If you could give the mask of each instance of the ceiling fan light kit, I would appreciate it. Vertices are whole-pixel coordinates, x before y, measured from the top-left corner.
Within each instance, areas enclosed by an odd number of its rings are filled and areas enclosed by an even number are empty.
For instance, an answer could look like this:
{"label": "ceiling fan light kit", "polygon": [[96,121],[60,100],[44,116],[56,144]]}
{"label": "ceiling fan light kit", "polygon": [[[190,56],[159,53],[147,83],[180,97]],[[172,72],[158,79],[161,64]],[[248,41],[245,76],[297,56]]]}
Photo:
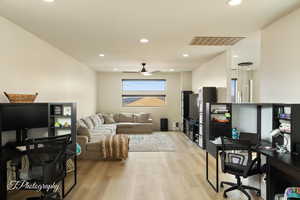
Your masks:
{"label": "ceiling fan light kit", "polygon": [[146,65],[146,63],[142,63],[142,68],[141,73],[146,73],[147,71],[145,67]]}
{"label": "ceiling fan light kit", "polygon": [[153,74],[150,72],[143,72],[142,75],[147,76],[151,76]]}
{"label": "ceiling fan light kit", "polygon": [[155,73],[159,73],[162,71],[148,71],[146,68],[146,64],[144,61],[142,64],[141,62],[142,68],[140,71],[123,71],[123,73],[137,73],[141,74],[145,76],[150,76],[154,74]]}
{"label": "ceiling fan light kit", "polygon": [[242,2],[242,0],[228,0],[227,4],[231,6],[237,6],[241,4]]}

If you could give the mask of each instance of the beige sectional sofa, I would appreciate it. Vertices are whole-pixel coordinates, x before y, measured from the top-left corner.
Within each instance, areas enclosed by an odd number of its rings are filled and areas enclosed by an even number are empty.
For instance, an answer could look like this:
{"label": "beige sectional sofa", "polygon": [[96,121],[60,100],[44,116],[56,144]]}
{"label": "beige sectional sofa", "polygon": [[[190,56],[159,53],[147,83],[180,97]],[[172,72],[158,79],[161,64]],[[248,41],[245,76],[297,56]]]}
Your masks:
{"label": "beige sectional sofa", "polygon": [[[79,155],[79,159],[86,159],[101,160],[113,157],[114,154],[119,155],[119,159],[126,159],[128,154],[125,149],[128,148],[129,137],[123,134],[135,134],[152,133],[152,120],[150,114],[144,113],[140,113],[136,114],[132,113],[104,114],[98,113],[98,114],[91,116],[78,120],[77,127],[77,142],[80,144],[82,151],[81,155]],[[113,155],[107,157],[105,152],[109,152]]]}
{"label": "beige sectional sofa", "polygon": [[96,141],[98,136],[105,134],[135,134],[152,133],[153,129],[153,125],[150,113],[128,113],[106,114],[98,113],[98,114],[81,119],[78,122],[78,134],[81,135],[88,136],[89,140]]}

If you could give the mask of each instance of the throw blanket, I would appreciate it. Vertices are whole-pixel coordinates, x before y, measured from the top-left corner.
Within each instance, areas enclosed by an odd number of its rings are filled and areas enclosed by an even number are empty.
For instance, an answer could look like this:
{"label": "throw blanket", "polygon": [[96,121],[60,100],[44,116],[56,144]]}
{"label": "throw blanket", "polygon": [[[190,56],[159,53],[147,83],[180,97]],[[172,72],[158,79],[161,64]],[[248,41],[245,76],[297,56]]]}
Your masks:
{"label": "throw blanket", "polygon": [[105,160],[124,160],[128,158],[129,142],[129,137],[126,135],[122,135],[118,134],[120,135],[113,135],[107,136],[102,140],[100,142],[101,149],[100,154],[101,154],[101,158]]}

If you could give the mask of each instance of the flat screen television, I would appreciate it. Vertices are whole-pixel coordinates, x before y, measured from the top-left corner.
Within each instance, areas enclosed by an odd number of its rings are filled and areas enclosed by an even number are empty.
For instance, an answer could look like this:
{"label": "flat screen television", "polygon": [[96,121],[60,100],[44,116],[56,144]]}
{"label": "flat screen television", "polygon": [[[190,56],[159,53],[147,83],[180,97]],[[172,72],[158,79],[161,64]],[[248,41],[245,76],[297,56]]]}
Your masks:
{"label": "flat screen television", "polygon": [[189,118],[193,120],[199,120],[199,108],[197,104],[198,98],[198,94],[190,94],[189,103]]}
{"label": "flat screen television", "polygon": [[2,131],[6,131],[22,129],[26,129],[39,128],[48,127],[48,104],[29,104],[24,106],[24,104],[16,105],[10,105],[6,104],[8,105],[2,105],[1,108],[2,127]]}

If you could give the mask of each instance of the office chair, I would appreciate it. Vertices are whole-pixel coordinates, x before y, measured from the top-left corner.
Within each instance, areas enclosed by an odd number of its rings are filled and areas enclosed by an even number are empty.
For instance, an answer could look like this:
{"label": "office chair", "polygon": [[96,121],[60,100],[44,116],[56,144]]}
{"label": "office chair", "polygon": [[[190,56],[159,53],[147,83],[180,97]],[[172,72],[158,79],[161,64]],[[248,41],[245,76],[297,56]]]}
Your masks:
{"label": "office chair", "polygon": [[241,179],[241,177],[246,178],[250,177],[248,176],[256,175],[261,173],[259,158],[252,159],[252,152],[250,148],[252,146],[247,146],[248,148],[248,158],[246,162],[245,161],[246,157],[242,154],[227,152],[226,151],[225,140],[230,140],[230,142],[233,146],[237,145],[241,146],[241,145],[237,140],[227,139],[223,137],[221,137],[222,144],[221,159],[221,164],[223,173],[227,173],[235,176],[237,181],[236,183],[228,182],[221,182],[220,186],[223,188],[225,184],[231,186],[231,187],[225,190],[223,194],[223,198],[227,198],[227,193],[234,190],[238,190],[245,194],[249,200],[251,200],[251,198],[249,194],[246,190],[254,190],[259,197],[261,195],[261,190],[250,186],[243,185]]}
{"label": "office chair", "polygon": [[[71,135],[65,135],[63,136],[50,137],[35,139],[31,139],[26,141],[26,155],[28,156],[29,164],[29,169],[28,176],[29,178],[28,183],[34,183],[40,185],[48,185],[59,184],[63,180],[66,175],[66,151],[67,147],[70,143]],[[39,197],[35,197],[27,198],[27,200],[60,200],[61,198],[59,192],[52,189],[42,188],[41,193],[43,194]]]}

